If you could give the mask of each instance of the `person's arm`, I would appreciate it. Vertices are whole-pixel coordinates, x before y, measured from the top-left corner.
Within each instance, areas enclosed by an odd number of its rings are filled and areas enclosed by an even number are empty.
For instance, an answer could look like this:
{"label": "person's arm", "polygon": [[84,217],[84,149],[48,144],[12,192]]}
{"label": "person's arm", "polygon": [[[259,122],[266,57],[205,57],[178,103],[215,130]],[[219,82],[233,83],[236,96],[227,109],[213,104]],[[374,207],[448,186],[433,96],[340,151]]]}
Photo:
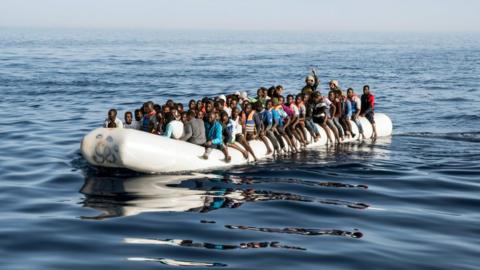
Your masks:
{"label": "person's arm", "polygon": [[182,141],[188,141],[193,135],[192,127],[192,123],[186,123],[184,127],[184,134],[181,138]]}
{"label": "person's arm", "polygon": [[314,81],[313,90],[316,91],[319,85],[319,80],[317,75],[315,69],[312,69],[312,73],[314,77],[315,83]]}
{"label": "person's arm", "polygon": [[163,135],[164,136],[170,138],[172,135],[173,129],[171,123],[169,123],[168,125],[167,123],[166,129]]}
{"label": "person's arm", "polygon": [[222,144],[223,140],[222,132],[222,128],[220,124],[217,123],[214,128],[215,128],[215,135],[213,141],[212,139],[212,144],[216,145],[221,144]]}
{"label": "person's arm", "polygon": [[330,117],[333,118],[335,117],[336,109],[336,105],[332,102],[330,106]]}
{"label": "person's arm", "polygon": [[285,119],[287,120],[283,127],[285,128],[283,129],[287,129],[291,122],[291,119],[287,116]]}

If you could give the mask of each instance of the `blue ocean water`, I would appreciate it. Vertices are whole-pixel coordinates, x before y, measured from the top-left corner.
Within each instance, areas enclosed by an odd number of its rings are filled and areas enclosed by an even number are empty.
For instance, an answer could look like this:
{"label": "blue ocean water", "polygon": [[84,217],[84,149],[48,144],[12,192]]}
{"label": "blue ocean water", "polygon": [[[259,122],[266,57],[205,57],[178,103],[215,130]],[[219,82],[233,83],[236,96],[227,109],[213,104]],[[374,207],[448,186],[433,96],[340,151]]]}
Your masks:
{"label": "blue ocean water", "polygon": [[[480,79],[480,34],[357,34],[118,30],[0,29],[0,206],[0,269],[174,269],[178,268],[273,269],[473,269],[480,269]],[[368,83],[377,98],[377,111],[388,114],[394,122],[394,136],[371,143],[313,150],[289,158],[204,174],[147,176],[129,172],[102,170],[90,167],[79,153],[79,141],[89,131],[101,125],[109,108],[114,107],[121,112],[132,110],[148,99],[164,103],[169,97],[184,102],[192,98],[238,91],[253,93],[259,86],[284,85],[288,92],[298,92],[311,66],[318,69],[324,93],[329,79],[338,79],[343,88],[352,87],[358,91]]]}

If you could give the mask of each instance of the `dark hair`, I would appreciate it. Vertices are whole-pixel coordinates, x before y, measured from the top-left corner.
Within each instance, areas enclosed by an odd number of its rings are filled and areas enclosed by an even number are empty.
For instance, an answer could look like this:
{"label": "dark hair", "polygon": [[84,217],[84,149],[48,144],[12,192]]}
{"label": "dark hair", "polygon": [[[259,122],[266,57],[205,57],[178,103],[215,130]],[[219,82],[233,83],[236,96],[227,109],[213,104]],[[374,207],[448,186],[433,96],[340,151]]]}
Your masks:
{"label": "dark hair", "polygon": [[350,91],[354,92],[352,91],[354,91],[353,88],[349,88],[348,87],[347,92]]}
{"label": "dark hair", "polygon": [[258,112],[260,112],[263,108],[263,106],[261,102],[259,101],[258,101],[254,103],[252,107],[252,108]]}
{"label": "dark hair", "polygon": [[109,115],[112,111],[116,116],[117,114],[117,110],[115,109],[111,109],[108,111]]}
{"label": "dark hair", "polygon": [[195,118],[196,116],[196,115],[195,111],[191,110],[190,109],[187,113],[188,116]]}
{"label": "dark hair", "polygon": [[228,116],[227,112],[226,112],[222,110],[221,112],[220,110],[220,119],[221,119],[225,116],[227,116],[228,118]]}
{"label": "dark hair", "polygon": [[176,119],[175,118],[175,117],[173,113],[171,112],[169,112],[165,114],[165,124],[167,124]]}
{"label": "dark hair", "polygon": [[133,112],[136,114],[139,112],[143,112],[141,111],[143,110],[137,109]]}
{"label": "dark hair", "polygon": [[316,98],[320,97],[320,92],[318,91],[314,91],[312,94],[312,98]]}
{"label": "dark hair", "polygon": [[363,88],[364,90],[366,88],[370,90],[370,89],[369,85],[364,85]]}
{"label": "dark hair", "polygon": [[182,108],[183,110],[183,106],[184,107],[182,103],[176,103],[176,108],[179,109],[177,108]]}
{"label": "dark hair", "polygon": [[133,116],[132,113],[133,112],[128,111],[126,113],[125,111],[125,115],[124,113],[125,117],[128,115]]}
{"label": "dark hair", "polygon": [[270,87],[267,91],[267,95],[270,97],[274,97],[273,96],[275,92],[275,87],[274,86]]}

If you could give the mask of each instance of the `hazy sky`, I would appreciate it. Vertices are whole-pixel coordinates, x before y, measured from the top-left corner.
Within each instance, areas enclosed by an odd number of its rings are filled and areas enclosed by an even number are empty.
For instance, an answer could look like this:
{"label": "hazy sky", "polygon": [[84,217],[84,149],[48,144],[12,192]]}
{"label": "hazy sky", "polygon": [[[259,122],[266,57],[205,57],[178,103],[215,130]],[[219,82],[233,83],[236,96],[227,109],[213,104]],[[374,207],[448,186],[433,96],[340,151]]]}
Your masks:
{"label": "hazy sky", "polygon": [[75,0],[0,0],[0,26],[42,27],[147,28],[172,29],[221,29],[256,30],[350,31],[470,31],[480,32],[480,0]]}

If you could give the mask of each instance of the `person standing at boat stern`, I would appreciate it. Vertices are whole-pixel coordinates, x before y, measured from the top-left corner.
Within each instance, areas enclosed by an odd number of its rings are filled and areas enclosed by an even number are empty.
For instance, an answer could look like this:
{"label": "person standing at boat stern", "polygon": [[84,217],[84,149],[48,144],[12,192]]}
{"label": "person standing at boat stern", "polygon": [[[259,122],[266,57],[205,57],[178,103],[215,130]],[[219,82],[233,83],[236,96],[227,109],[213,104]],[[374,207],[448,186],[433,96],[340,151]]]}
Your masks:
{"label": "person standing at boat stern", "polygon": [[370,90],[369,85],[365,85],[363,88],[363,94],[361,98],[361,111],[360,116],[365,117],[366,117],[371,124],[373,129],[372,139],[373,138],[374,140],[377,136],[376,127],[374,119],[374,110],[375,100],[374,95],[371,94]]}
{"label": "person standing at boat stern", "polygon": [[207,121],[205,122],[205,126],[206,138],[207,142],[205,144],[205,152],[203,156],[204,159],[208,159],[212,149],[216,149],[221,150],[225,156],[225,160],[228,164],[231,160],[231,156],[228,154],[228,150],[223,142],[223,138],[222,125],[218,122],[216,118],[216,114],[212,112],[209,112],[206,117]]}

